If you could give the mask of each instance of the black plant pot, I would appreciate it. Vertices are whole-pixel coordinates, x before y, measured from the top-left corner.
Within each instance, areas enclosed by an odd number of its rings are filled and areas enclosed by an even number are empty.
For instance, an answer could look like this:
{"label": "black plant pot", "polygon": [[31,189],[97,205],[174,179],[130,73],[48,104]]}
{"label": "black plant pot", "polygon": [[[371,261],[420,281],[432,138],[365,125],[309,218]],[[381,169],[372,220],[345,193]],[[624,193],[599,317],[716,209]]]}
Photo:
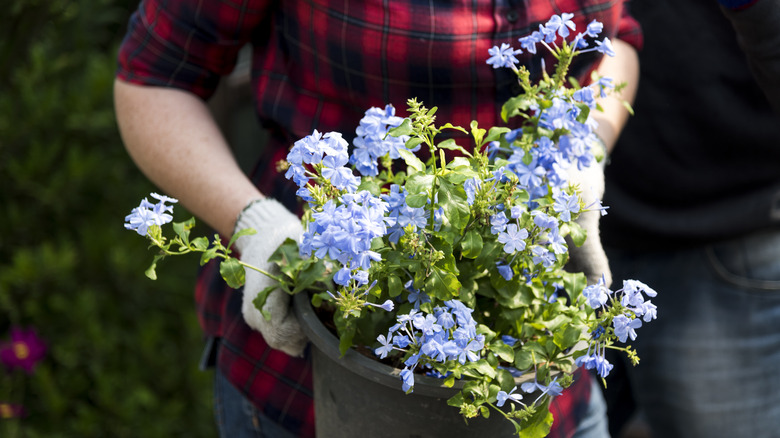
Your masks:
{"label": "black plant pot", "polygon": [[[294,296],[294,306],[301,324],[312,345],[314,398],[317,438],[413,438],[444,437],[449,438],[472,437],[513,437],[516,430],[499,412],[492,411],[489,419],[479,417],[465,421],[458,409],[447,404],[447,400],[458,392],[458,381],[453,389],[443,386],[443,380],[416,374],[413,394],[405,394],[401,388],[400,370],[381,363],[351,350],[341,357],[338,339],[324,326],[313,309],[308,294],[301,293]],[[522,382],[533,378],[530,374],[517,380],[518,387]],[[524,397],[534,397],[533,393]]]}

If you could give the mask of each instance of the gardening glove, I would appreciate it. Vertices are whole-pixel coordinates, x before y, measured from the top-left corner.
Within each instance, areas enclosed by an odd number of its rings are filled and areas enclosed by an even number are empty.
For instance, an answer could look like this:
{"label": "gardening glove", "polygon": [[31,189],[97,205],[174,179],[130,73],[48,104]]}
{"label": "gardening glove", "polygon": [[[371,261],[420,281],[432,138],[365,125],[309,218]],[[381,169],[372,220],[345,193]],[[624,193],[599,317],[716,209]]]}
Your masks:
{"label": "gardening glove", "polygon": [[605,184],[603,167],[606,159],[599,163],[594,163],[580,170],[575,163],[568,169],[569,181],[572,185],[579,186],[581,199],[588,210],[581,212],[576,222],[586,231],[587,237],[582,246],[578,247],[568,238],[568,243],[570,258],[566,268],[572,272],[581,272],[585,273],[589,285],[598,283],[603,274],[604,284],[607,288],[611,285],[612,277],[607,257],[601,243],[599,229],[599,221],[602,214],[599,203],[604,193]]}
{"label": "gardening glove", "polygon": [[[274,199],[267,198],[254,201],[247,206],[238,217],[234,233],[247,228],[254,228],[258,233],[240,237],[235,243],[235,247],[241,255],[240,260],[275,275],[280,272],[275,264],[267,260],[287,238],[299,240],[303,232],[301,220]],[[267,320],[253,302],[260,292],[276,282],[266,275],[249,268],[245,268],[246,280],[243,290],[242,305],[242,313],[245,321],[252,328],[260,332],[269,346],[296,357],[302,356],[307,340],[292,309],[290,295],[278,288],[268,294],[263,310],[270,314],[270,320]]]}

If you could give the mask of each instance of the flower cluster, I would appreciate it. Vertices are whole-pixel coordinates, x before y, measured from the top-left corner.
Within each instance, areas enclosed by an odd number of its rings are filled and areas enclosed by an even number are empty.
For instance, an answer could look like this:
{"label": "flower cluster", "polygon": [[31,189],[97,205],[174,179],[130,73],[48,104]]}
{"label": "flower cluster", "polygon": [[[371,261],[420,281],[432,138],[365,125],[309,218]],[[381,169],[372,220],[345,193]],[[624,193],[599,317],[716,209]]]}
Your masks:
{"label": "flower cluster", "polygon": [[303,236],[300,248],[301,255],[308,257],[312,255],[319,258],[327,258],[341,263],[342,267],[334,277],[334,282],[342,286],[349,286],[353,280],[359,285],[368,285],[368,270],[372,261],[380,260],[380,255],[371,249],[371,242],[376,238],[384,236],[387,232],[385,214],[388,208],[386,202],[367,191],[361,191],[355,194],[346,192],[340,196],[337,201],[329,200],[321,206],[321,210],[312,214],[313,219]]}
{"label": "flower cluster", "polygon": [[[627,279],[620,290],[612,293],[603,282],[587,287],[585,274],[565,271],[571,244],[582,245],[588,234],[576,221],[585,211],[604,210],[599,200],[585,202],[570,176],[602,160],[605,153],[590,112],[600,110],[597,99],[620,88],[608,78],[594,77],[589,86],[569,85],[566,75],[573,58],[587,52],[615,55],[608,38],[597,40],[603,26],[594,20],[579,34],[570,14],[555,15],[529,35],[519,39],[521,50],[506,43],[489,50],[488,65],[513,70],[524,93],[508,100],[501,110],[505,122],[514,117],[516,129],[495,126],[485,130],[472,121],[470,129],[436,122],[436,108],[428,108],[413,98],[408,100],[408,117],[400,118],[392,105],[369,108],[356,129],[352,147],[340,132],[316,132],[295,142],[281,168],[298,187],[297,194],[306,203],[302,220],[305,231],[299,243],[288,239],[271,258],[280,269],[280,288],[291,293],[307,290],[315,306],[325,306],[323,314],[331,312],[342,352],[354,345],[372,348],[377,357],[401,369],[401,389],[412,392],[418,372],[442,377],[448,387],[463,379],[462,389],[448,401],[468,418],[495,410],[514,424],[518,432],[543,437],[552,421],[535,413],[571,383],[574,370],[582,365],[605,376],[612,367],[604,358],[604,348],[618,348],[635,357],[630,347],[620,348],[612,344],[635,339],[637,327],[655,318],[655,306],[643,297],[656,294],[647,285]],[[202,251],[205,260],[222,257],[221,273],[253,268],[231,259],[230,251],[215,240],[216,250],[201,239],[189,240],[190,223],[174,224],[178,237],[170,242],[161,237],[158,227],[170,219],[170,198],[152,195],[161,202],[155,205],[145,201],[127,217],[126,227],[149,236],[165,255]],[[515,56],[525,51],[535,54],[539,46],[550,50],[558,62],[552,78],[545,72],[536,84]],[[501,409],[507,404],[523,403],[521,393],[537,392],[541,395],[518,411]],[[533,380],[519,385],[514,378],[532,372]],[[413,153],[426,147],[425,161]],[[448,129],[447,140],[436,137]]]}
{"label": "flower cluster", "polygon": [[130,214],[125,217],[125,228],[136,231],[139,235],[146,236],[150,227],[154,225],[161,226],[172,221],[173,206],[165,203],[174,203],[178,202],[176,199],[155,193],[151,193],[152,198],[159,200],[155,205],[149,202],[147,198],[143,199],[138,207],[133,208]]}
{"label": "flower cluster", "polygon": [[[395,108],[391,105],[386,105],[385,109],[375,108],[369,109],[361,120],[356,132],[356,137],[354,141],[354,150],[349,162],[354,165],[356,170],[365,176],[378,176],[379,170],[377,163],[379,159],[386,156],[393,160],[400,158],[399,149],[405,149],[405,144],[408,139],[407,136],[387,137],[387,131],[391,128],[399,126],[403,119],[395,115]],[[419,145],[411,150],[413,151],[419,150]]]}
{"label": "flower cluster", "polygon": [[480,359],[480,353],[485,345],[485,335],[477,333],[477,323],[470,314],[474,311],[455,299],[444,302],[444,306],[436,306],[431,314],[418,311],[419,305],[425,294],[418,291],[409,295],[411,303],[416,304],[416,308],[405,314],[400,314],[396,317],[397,323],[390,327],[388,334],[376,337],[381,346],[375,349],[375,354],[383,359],[395,350],[405,353],[408,357],[404,362],[404,368],[401,372],[402,387],[405,392],[412,392],[414,384],[414,370],[419,365],[430,368],[433,362],[456,361],[462,365],[468,362],[475,362]]}
{"label": "flower cluster", "polygon": [[[644,295],[655,297],[657,292],[645,284],[637,280],[624,280],[622,289],[613,291],[605,286],[602,279],[599,283],[586,287],[582,293],[588,305],[599,312],[599,322],[592,331],[587,353],[577,358],[575,363],[588,369],[595,369],[602,378],[606,377],[614,366],[605,357],[605,350],[611,343],[610,333],[624,344],[628,339],[635,340],[637,336],[636,330],[642,326],[642,322],[649,322],[657,318],[657,307],[649,300],[645,300]],[[639,359],[629,350],[629,356],[633,361]]]}

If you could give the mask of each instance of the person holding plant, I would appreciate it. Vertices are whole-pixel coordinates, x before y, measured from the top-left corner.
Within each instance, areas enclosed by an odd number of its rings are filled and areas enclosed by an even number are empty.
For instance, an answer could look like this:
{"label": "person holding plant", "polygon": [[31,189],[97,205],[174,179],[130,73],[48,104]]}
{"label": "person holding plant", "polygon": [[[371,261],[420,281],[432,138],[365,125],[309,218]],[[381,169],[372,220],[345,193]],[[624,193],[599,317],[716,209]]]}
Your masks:
{"label": "person holding plant", "polygon": [[[593,70],[628,84],[621,97],[631,101],[638,71],[635,50],[641,43],[641,33],[620,2],[604,4],[596,1],[518,2],[355,2],[304,2],[143,0],[133,18],[120,50],[115,93],[117,117],[126,148],[141,170],[156,184],[226,238],[245,228],[255,228],[257,235],[240,237],[235,245],[243,260],[268,269],[267,258],[287,237],[298,238],[303,231],[297,216],[296,187],[273,168],[295,141],[316,131],[351,133],[366,108],[390,104],[402,109],[412,96],[439,107],[438,118],[467,127],[472,119],[487,127],[500,124],[501,104],[521,91],[513,74],[487,66],[484,54],[498,42],[514,40],[545,24],[551,16],[568,16],[559,26],[569,27],[568,14],[574,14],[570,25],[584,29],[594,18],[603,24],[603,34],[612,38],[616,57],[602,60],[596,51],[575,58],[570,73],[583,83]],[[260,428],[266,436],[314,436],[310,367],[305,351],[306,341],[289,306],[289,296],[278,290],[270,293],[262,309],[272,316],[268,322],[253,304],[254,296],[273,283],[259,273],[247,271],[243,293],[235,293],[220,280],[217,263],[203,267],[196,289],[197,311],[207,338],[220,340],[215,352],[217,368],[217,414],[222,436],[242,436],[240,430]],[[248,178],[240,169],[204,102],[213,92],[221,76],[231,72],[239,49],[249,42],[253,48],[253,88],[259,120],[271,135],[254,173]],[[552,431],[559,436],[603,436],[604,428],[599,391],[594,390],[587,372],[554,402],[560,413]],[[598,134],[610,150],[627,118],[627,111],[616,98],[600,102],[606,111],[598,116]],[[610,272],[598,244],[593,258],[585,254],[577,261],[588,268],[591,279]],[[534,78],[540,76],[545,63],[533,62],[534,53],[516,54]]]}
{"label": "person holding plant", "polygon": [[780,426],[780,381],[776,376],[780,338],[777,323],[780,309],[780,129],[778,122],[778,64],[780,49],[777,28],[780,8],[775,0],[736,0],[679,2],[654,0],[633,2],[632,12],[642,25],[647,41],[640,57],[643,67],[635,106],[636,114],[628,123],[606,169],[608,216],[602,221],[602,234],[614,274],[641,278],[666,293],[654,301],[661,316],[635,344],[642,361],[639,367],[626,366],[627,379],[608,378],[607,390],[614,433],[620,432],[620,407],[627,403],[616,391],[627,384],[654,437],[776,437]]}

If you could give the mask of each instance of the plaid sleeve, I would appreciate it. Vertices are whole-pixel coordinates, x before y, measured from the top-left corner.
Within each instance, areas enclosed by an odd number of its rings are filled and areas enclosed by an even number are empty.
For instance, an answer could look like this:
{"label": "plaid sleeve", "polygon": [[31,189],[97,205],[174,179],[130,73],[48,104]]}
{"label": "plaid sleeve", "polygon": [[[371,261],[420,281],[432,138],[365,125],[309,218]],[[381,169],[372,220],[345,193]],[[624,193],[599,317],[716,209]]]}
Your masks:
{"label": "plaid sleeve", "polygon": [[203,98],[208,98],[216,88],[220,76],[229,73],[234,67],[239,49],[251,38],[252,32],[268,17],[268,0],[143,0],[129,21],[128,30],[119,49],[117,77],[129,82],[144,85],[153,85],[178,88],[190,91]]}
{"label": "plaid sleeve", "polygon": [[643,36],[640,25],[637,20],[630,15],[630,1],[624,2],[618,27],[617,39],[618,38],[631,45],[638,50],[641,50],[643,43]]}

